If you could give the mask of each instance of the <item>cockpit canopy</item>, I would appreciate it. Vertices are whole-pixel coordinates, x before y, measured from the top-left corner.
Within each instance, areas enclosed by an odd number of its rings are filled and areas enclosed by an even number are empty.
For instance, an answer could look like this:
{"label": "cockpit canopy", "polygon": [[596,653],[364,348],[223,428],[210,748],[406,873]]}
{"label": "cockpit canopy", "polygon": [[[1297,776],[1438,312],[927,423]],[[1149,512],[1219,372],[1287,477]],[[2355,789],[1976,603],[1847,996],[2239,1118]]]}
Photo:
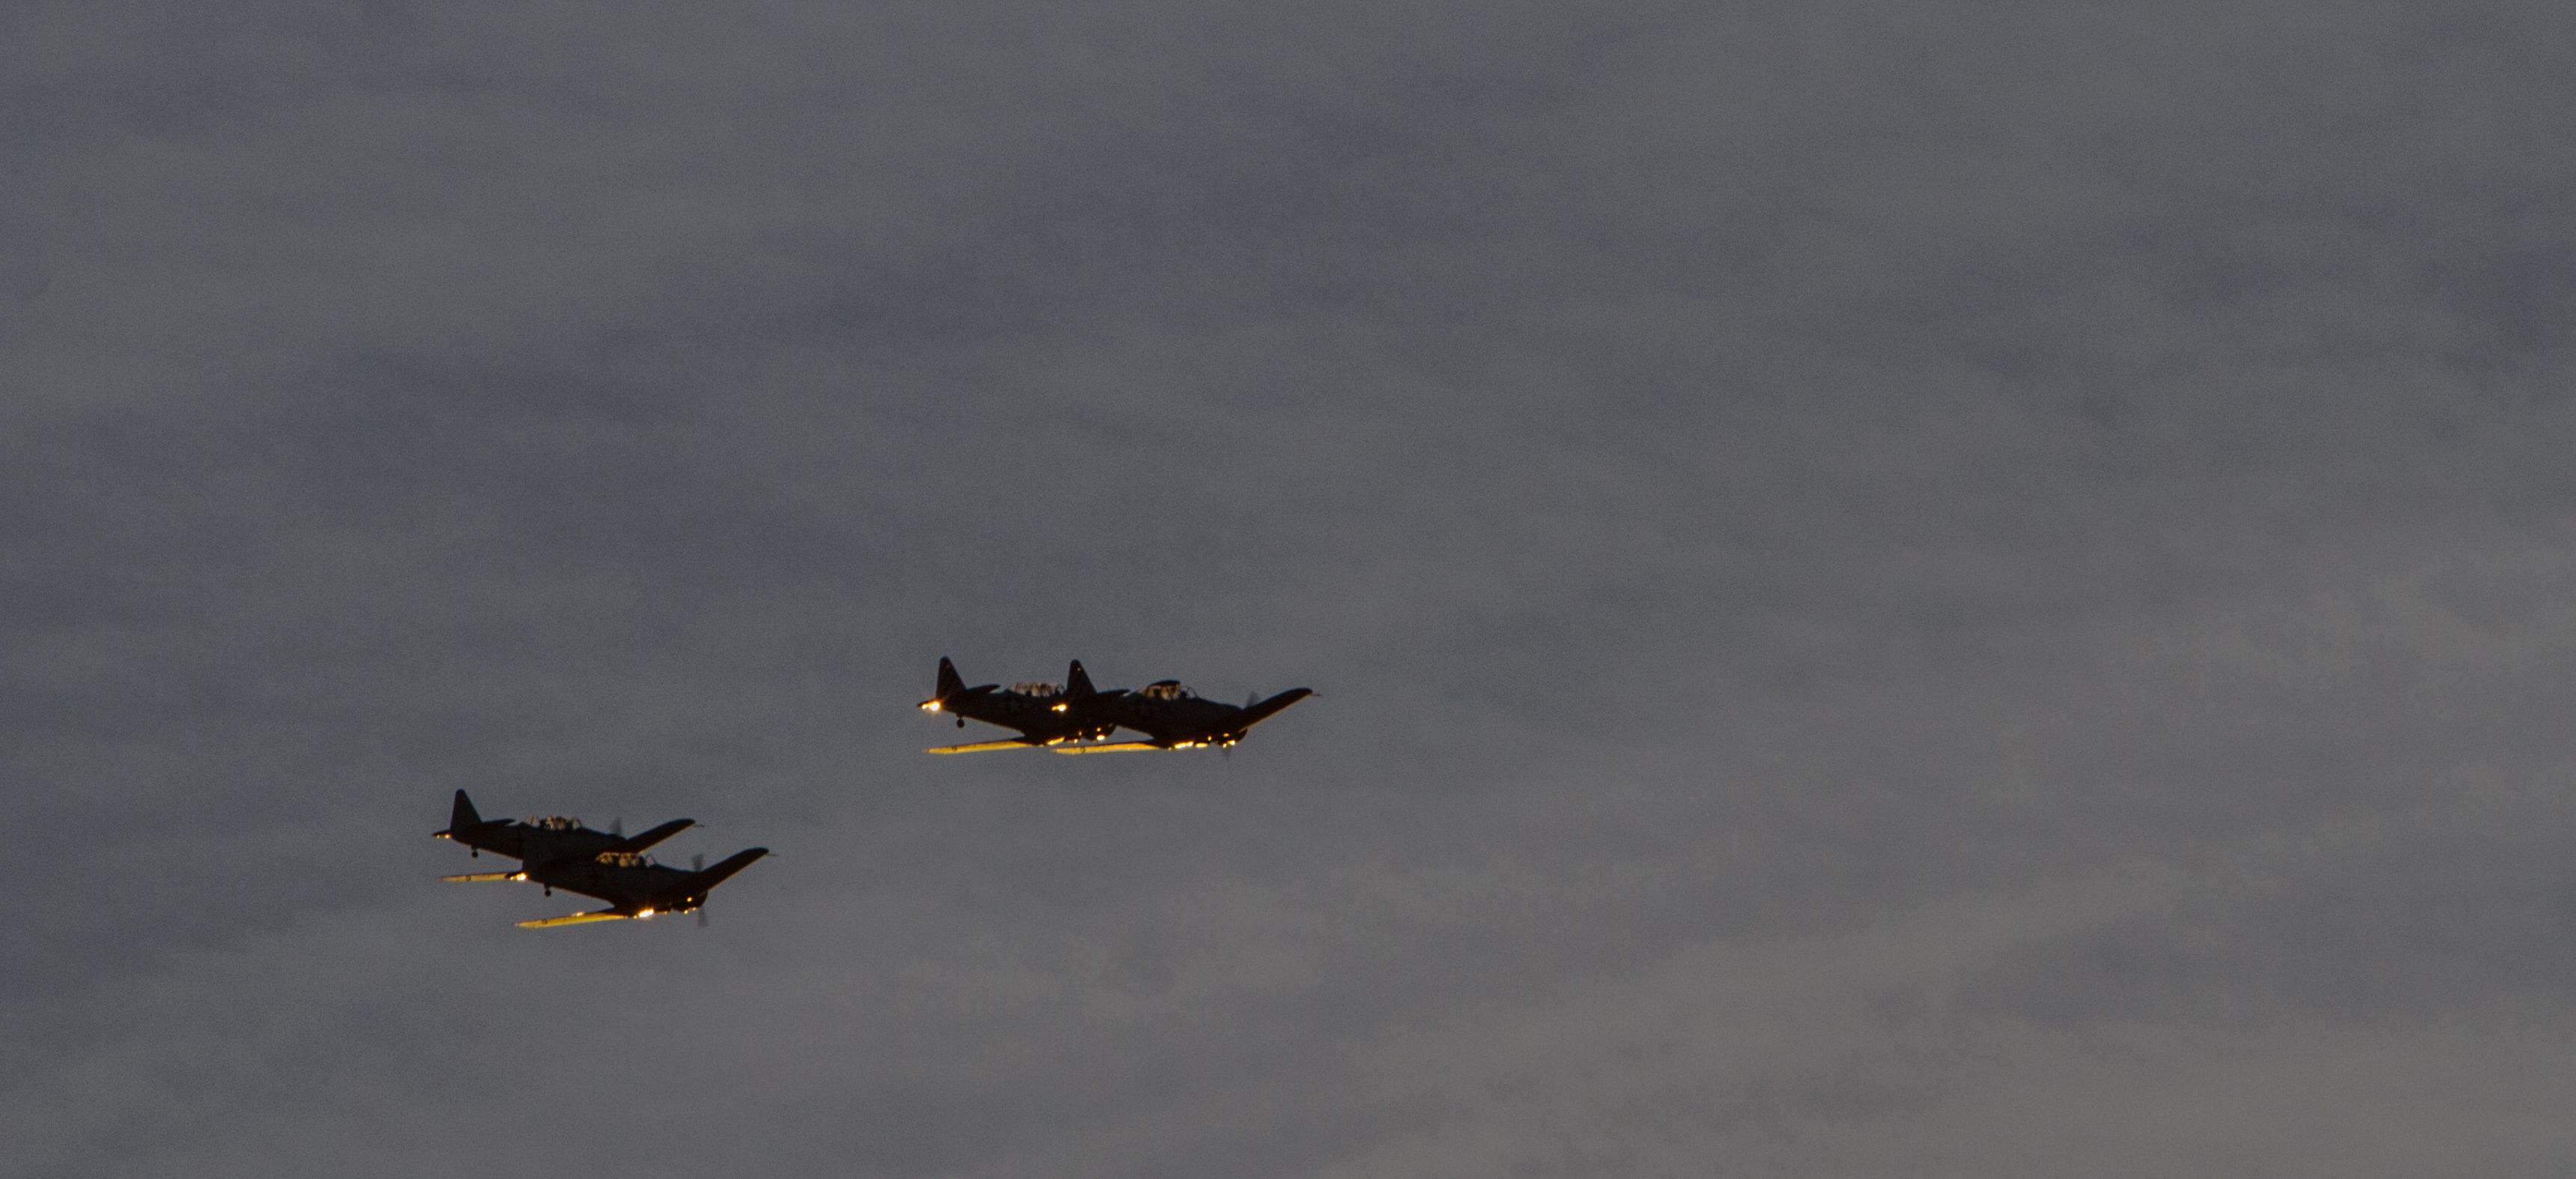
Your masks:
{"label": "cockpit canopy", "polygon": [[1195,694],[1191,689],[1175,680],[1163,680],[1148,685],[1138,690],[1137,694],[1148,699],[1167,701],[1190,699],[1195,698]]}
{"label": "cockpit canopy", "polygon": [[608,866],[622,868],[641,868],[654,866],[654,861],[646,854],[630,852],[607,852],[597,855],[597,862]]}
{"label": "cockpit canopy", "polygon": [[1065,688],[1060,684],[1041,682],[1025,682],[1012,685],[1009,690],[1012,694],[1035,697],[1054,697],[1064,694]]}
{"label": "cockpit canopy", "polygon": [[568,816],[531,816],[523,820],[523,825],[549,831],[570,831],[582,829],[582,825],[577,818]]}

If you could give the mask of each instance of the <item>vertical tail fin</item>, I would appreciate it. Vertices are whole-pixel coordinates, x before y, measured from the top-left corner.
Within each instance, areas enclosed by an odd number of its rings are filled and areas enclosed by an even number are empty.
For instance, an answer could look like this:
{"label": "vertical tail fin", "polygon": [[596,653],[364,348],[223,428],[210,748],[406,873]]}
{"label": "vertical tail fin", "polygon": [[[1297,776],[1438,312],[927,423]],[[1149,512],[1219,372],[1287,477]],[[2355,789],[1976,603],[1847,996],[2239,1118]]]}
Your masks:
{"label": "vertical tail fin", "polygon": [[459,831],[480,825],[483,820],[463,789],[458,789],[455,793],[452,807],[450,831]]}
{"label": "vertical tail fin", "polygon": [[960,675],[947,657],[942,657],[940,661],[935,695],[933,699],[944,699],[964,691],[965,686]]}
{"label": "vertical tail fin", "polygon": [[1071,699],[1086,699],[1098,694],[1079,659],[1070,663],[1066,681],[1066,696]]}

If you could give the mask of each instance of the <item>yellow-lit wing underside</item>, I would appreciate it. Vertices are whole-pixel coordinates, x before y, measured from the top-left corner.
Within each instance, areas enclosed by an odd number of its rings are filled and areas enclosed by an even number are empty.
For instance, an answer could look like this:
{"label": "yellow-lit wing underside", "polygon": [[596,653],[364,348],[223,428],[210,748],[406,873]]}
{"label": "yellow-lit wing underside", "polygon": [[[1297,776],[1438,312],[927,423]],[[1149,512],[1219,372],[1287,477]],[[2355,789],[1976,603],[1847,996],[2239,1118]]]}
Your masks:
{"label": "yellow-lit wing underside", "polygon": [[522,928],[544,928],[593,922],[631,919],[631,915],[608,911],[594,911],[526,921],[515,923]]}
{"label": "yellow-lit wing underside", "polygon": [[923,752],[935,754],[957,754],[1001,749],[1028,748],[1033,747],[1028,742],[1016,740],[998,740],[967,744],[927,748]]}
{"label": "yellow-lit wing underside", "polygon": [[491,873],[468,874],[443,876],[439,879],[443,882],[477,882],[524,880],[523,872],[497,872]]}
{"label": "yellow-lit wing underside", "polygon": [[1154,743],[1145,741],[1130,741],[1098,744],[1073,744],[1054,746],[1053,751],[1062,754],[1084,754],[1088,753],[1160,750],[1165,748]]}

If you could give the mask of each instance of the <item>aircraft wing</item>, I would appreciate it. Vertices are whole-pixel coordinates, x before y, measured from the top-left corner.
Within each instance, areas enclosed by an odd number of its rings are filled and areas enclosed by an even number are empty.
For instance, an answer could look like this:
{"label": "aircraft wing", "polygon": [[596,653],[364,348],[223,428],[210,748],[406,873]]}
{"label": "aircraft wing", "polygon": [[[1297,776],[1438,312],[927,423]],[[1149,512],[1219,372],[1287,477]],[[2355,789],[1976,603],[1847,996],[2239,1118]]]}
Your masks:
{"label": "aircraft wing", "polygon": [[1287,690],[1248,706],[1231,721],[1232,728],[1239,732],[1314,694],[1311,690],[1302,687]]}
{"label": "aircraft wing", "polygon": [[1167,747],[1149,741],[1118,742],[1087,744],[1072,744],[1053,746],[1053,751],[1062,754],[1085,754],[1089,753],[1162,750]]}
{"label": "aircraft wing", "polygon": [[651,847],[693,824],[693,820],[684,818],[669,821],[637,835],[616,840],[601,850],[605,852],[617,852],[626,853],[639,852]]}
{"label": "aircraft wing", "polygon": [[609,910],[602,910],[517,922],[517,926],[523,928],[544,928],[594,922],[631,919],[632,915]]}
{"label": "aircraft wing", "polygon": [[478,882],[522,880],[526,878],[523,872],[514,871],[441,876],[441,882]]}
{"label": "aircraft wing", "polygon": [[1033,742],[1017,739],[1007,739],[948,746],[927,748],[923,752],[935,754],[955,754],[1002,749],[1032,747]]}

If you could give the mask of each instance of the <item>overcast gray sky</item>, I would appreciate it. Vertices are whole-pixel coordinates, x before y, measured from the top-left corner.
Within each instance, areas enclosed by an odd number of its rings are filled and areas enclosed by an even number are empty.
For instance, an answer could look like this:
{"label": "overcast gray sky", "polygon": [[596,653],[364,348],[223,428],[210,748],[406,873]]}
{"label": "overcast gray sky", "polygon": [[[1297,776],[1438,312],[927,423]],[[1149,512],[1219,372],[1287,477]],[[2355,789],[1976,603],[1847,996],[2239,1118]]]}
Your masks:
{"label": "overcast gray sky", "polygon": [[[619,1173],[978,1177],[2547,1176],[2576,1162],[2576,824],[2568,797],[2575,632],[2576,16],[2562,3],[1302,3],[366,3],[17,0],[0,12],[0,780],[13,860],[0,996],[0,1174],[141,1177]],[[568,898],[434,883],[475,863],[428,836],[461,786],[493,813],[703,821],[664,855],[776,849],[689,921],[518,931]],[[923,757],[958,732],[913,711],[945,654],[977,681],[1054,678],[1077,656],[1109,687],[1179,676],[1211,696],[1317,688],[1230,755]]]}

